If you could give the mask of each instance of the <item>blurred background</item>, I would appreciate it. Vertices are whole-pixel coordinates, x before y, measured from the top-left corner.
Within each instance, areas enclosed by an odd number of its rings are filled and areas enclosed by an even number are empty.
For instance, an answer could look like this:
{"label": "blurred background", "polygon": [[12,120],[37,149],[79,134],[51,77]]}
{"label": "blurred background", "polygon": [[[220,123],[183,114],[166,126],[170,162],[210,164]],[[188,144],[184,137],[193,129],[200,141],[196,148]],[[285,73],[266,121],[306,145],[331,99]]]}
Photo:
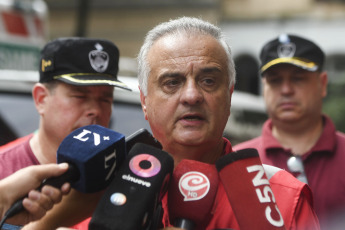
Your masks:
{"label": "blurred background", "polygon": [[332,118],[339,130],[345,131],[345,122],[343,118],[345,111],[345,42],[345,0],[175,0],[0,0],[0,125],[1,139],[5,142],[17,136],[22,136],[37,129],[37,115],[30,96],[32,84],[38,79],[37,70],[39,59],[39,50],[48,41],[58,37],[75,36],[104,38],[112,41],[119,47],[121,56],[120,65],[120,78],[132,86],[133,92],[129,94],[120,90],[115,91],[114,113],[111,128],[128,135],[141,127],[149,129],[141,111],[136,80],[136,57],[146,33],[158,23],[183,16],[199,17],[217,25],[222,28],[233,51],[237,74],[237,79],[230,118],[224,134],[234,143],[260,135],[262,123],[266,118],[261,92],[261,85],[258,73],[258,55],[263,44],[282,33],[292,33],[311,39],[326,52],[325,68],[328,72],[330,81],[328,94],[324,106],[324,112]]}

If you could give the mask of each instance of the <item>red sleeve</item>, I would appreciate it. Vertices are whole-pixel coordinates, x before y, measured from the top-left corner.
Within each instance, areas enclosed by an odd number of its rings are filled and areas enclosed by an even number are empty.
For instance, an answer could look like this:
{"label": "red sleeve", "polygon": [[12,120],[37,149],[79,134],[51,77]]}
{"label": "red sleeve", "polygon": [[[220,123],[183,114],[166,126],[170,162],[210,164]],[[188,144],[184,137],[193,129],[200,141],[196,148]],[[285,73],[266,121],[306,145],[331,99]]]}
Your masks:
{"label": "red sleeve", "polygon": [[320,228],[318,219],[313,208],[313,200],[312,193],[308,185],[299,181],[289,173],[283,170],[279,170],[270,180],[270,184],[273,192],[276,199],[276,202],[284,220],[285,226],[287,230],[297,230],[301,229],[306,230],[319,230]]}
{"label": "red sleeve", "polygon": [[90,221],[91,221],[91,217],[88,218],[81,222],[71,227],[73,229],[84,230],[88,230],[88,226]]}
{"label": "red sleeve", "polygon": [[305,184],[300,194],[300,197],[295,210],[295,214],[291,225],[291,229],[297,229],[298,225],[298,229],[311,230],[319,230],[320,228],[318,219],[314,211],[312,203],[312,193],[308,185]]}

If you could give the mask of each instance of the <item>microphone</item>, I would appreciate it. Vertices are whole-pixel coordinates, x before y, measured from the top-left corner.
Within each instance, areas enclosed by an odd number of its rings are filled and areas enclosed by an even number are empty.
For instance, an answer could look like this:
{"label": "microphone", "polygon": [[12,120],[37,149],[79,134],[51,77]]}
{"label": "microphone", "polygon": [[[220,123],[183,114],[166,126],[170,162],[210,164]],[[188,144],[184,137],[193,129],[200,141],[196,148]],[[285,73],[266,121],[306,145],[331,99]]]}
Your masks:
{"label": "microphone", "polygon": [[143,143],[149,145],[150,145],[159,149],[162,149],[162,147],[160,143],[156,140],[148,130],[144,128],[142,128],[125,138],[126,144],[126,149],[128,154],[129,152],[133,146],[137,143]]}
{"label": "microphone", "polygon": [[117,172],[115,177],[99,202],[89,224],[89,230],[125,230],[156,229],[151,227],[155,224],[152,217],[160,211],[159,203],[167,189],[167,185],[174,166],[174,160],[168,153],[149,145],[141,143],[137,143],[131,149],[126,159]]}
{"label": "microphone", "polygon": [[212,216],[212,209],[217,191],[218,185],[218,172],[214,165],[204,163],[197,161],[184,159],[176,166],[172,176],[168,191],[168,205],[170,222],[176,227],[188,230],[199,229],[205,229]]}
{"label": "microphone", "polygon": [[[98,125],[88,125],[75,130],[68,135],[61,143],[57,151],[57,163],[67,162],[69,165],[69,169],[63,174],[57,177],[49,178],[44,181],[38,189],[39,190],[46,185],[50,185],[59,188],[65,183],[67,182],[71,183],[71,187],[81,192],[88,193],[96,192],[106,188],[114,177],[114,173],[125,158],[125,139],[124,135]],[[11,217],[18,213],[24,209],[22,202],[24,198],[23,198],[16,201],[6,213],[4,216],[3,220]]]}
{"label": "microphone", "polygon": [[223,185],[239,225],[241,230],[246,230],[257,229],[259,225],[261,229],[269,230],[274,229],[285,229],[282,216],[275,201],[275,198],[256,149],[244,149],[226,155],[219,159],[216,164],[220,179]]}

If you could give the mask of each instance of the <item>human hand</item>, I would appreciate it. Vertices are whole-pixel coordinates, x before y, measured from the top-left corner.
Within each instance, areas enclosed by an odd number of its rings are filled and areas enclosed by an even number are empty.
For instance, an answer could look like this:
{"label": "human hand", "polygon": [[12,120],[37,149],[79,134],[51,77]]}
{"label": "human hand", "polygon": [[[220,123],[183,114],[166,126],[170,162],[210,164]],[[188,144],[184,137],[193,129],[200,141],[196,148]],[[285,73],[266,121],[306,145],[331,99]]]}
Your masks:
{"label": "human hand", "polygon": [[48,185],[44,186],[40,191],[35,190],[41,184],[44,179],[59,176],[68,170],[68,164],[64,163],[62,164],[51,164],[31,166],[22,169],[7,177],[0,181],[0,213],[2,217],[15,201],[27,195],[29,196],[23,200],[23,206],[26,210],[11,218],[5,223],[20,225],[23,225],[31,221],[39,219],[45,215],[47,211],[51,209],[53,205],[60,202],[62,198],[62,196],[68,194],[70,190],[70,184],[66,183],[59,189]]}

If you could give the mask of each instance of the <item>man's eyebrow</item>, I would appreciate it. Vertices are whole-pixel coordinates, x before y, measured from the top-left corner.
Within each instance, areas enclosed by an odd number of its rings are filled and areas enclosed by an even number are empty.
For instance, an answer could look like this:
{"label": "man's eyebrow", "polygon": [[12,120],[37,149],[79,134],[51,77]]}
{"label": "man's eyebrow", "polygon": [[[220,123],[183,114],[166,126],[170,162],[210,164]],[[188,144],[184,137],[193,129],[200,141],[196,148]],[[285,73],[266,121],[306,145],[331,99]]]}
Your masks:
{"label": "man's eyebrow", "polygon": [[175,71],[177,72],[168,72],[162,73],[159,77],[160,79],[167,78],[172,78],[181,77],[185,75],[181,72],[179,72]]}
{"label": "man's eyebrow", "polygon": [[90,91],[85,87],[75,86],[73,85],[70,87],[71,91],[82,93],[89,93]]}
{"label": "man's eyebrow", "polygon": [[216,72],[220,73],[222,72],[221,69],[220,69],[217,67],[204,67],[206,68],[202,68],[200,72],[205,73],[212,73]]}
{"label": "man's eyebrow", "polygon": [[[174,78],[184,76],[184,73],[177,71],[173,72],[167,72],[163,73],[158,77],[163,78]],[[199,72],[204,73],[220,73],[222,72],[220,68],[216,67],[205,67],[200,70],[199,71]]]}

